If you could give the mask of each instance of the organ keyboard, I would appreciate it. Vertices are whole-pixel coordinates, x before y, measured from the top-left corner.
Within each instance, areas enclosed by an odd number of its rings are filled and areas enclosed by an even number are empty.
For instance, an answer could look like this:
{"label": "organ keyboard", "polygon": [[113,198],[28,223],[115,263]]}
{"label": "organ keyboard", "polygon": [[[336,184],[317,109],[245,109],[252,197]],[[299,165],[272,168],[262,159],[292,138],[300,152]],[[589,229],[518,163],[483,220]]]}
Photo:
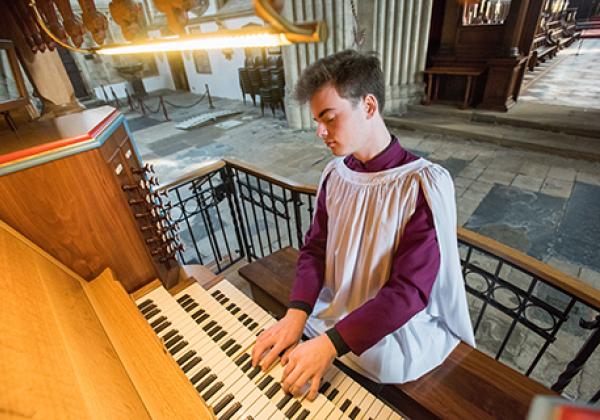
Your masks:
{"label": "organ keyboard", "polygon": [[378,418],[401,419],[400,415],[335,366],[331,366],[324,376],[316,399],[312,402],[302,398],[296,398],[284,393],[279,382],[284,369],[278,364],[266,372],[251,366],[250,358],[252,346],[262,330],[274,324],[275,319],[230,283],[224,279],[207,291],[195,282],[172,297],[164,288],[159,287],[137,299],[138,308],[187,377],[218,418],[223,420],[256,418],[283,419],[374,419]]}

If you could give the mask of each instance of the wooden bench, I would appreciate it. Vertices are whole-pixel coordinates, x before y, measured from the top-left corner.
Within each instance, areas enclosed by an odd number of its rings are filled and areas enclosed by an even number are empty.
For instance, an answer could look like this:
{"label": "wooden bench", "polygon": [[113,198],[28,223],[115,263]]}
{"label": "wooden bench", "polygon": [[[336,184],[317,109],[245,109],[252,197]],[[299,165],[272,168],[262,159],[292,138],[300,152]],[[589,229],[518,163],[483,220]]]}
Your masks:
{"label": "wooden bench", "polygon": [[423,104],[428,105],[438,99],[439,85],[439,76],[445,75],[450,76],[462,76],[466,77],[466,84],[464,98],[460,108],[464,109],[468,107],[472,99],[473,85],[473,79],[479,77],[485,69],[477,67],[432,67],[425,70],[424,73],[428,76],[427,93],[427,97]]}
{"label": "wooden bench", "polygon": [[[354,379],[360,382],[379,397],[385,399],[399,409],[405,415],[413,419],[452,418],[463,419],[478,418],[522,419],[526,417],[529,405],[536,394],[558,395],[552,391],[464,343],[460,343],[443,364],[416,381],[397,385],[378,385],[353,372],[349,372]],[[250,282],[255,301],[276,316],[281,317],[285,314],[288,298],[293,282],[298,253],[295,249],[288,247],[249,264],[239,269],[239,274]]]}
{"label": "wooden bench", "polygon": [[537,65],[538,66],[540,62],[545,62],[547,58],[551,59],[555,56],[558,49],[558,45],[550,39],[548,34],[543,34],[534,38],[530,55],[528,62],[528,70],[533,71]]}

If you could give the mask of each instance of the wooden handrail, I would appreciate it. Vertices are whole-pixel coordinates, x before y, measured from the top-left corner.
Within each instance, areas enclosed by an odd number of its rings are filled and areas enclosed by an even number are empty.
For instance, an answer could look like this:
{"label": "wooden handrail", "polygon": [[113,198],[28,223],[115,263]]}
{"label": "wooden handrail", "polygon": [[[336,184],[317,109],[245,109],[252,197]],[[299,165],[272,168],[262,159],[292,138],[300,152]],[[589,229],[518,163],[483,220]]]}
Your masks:
{"label": "wooden handrail", "polygon": [[[487,252],[504,260],[524,270],[541,279],[545,282],[573,296],[596,310],[600,311],[600,291],[592,286],[549,265],[499,242],[459,226],[457,232],[458,240]],[[316,194],[317,186],[313,184],[301,184],[238,160],[227,158],[204,166],[179,178],[161,189],[166,189],[194,178],[209,173],[226,165],[248,173],[252,175],[268,181],[283,188],[300,193]]]}
{"label": "wooden handrail", "polygon": [[224,160],[228,166],[247,172],[252,175],[259,177],[279,186],[296,192],[310,194],[316,194],[317,189],[317,185],[298,183],[265,170],[238,160],[226,158]]}
{"label": "wooden handrail", "polygon": [[208,174],[224,167],[226,163],[222,160],[214,160],[201,163],[198,167],[192,171],[187,173],[171,182],[162,186],[157,190],[162,191],[166,191],[171,188],[177,185],[183,184],[195,178]]}

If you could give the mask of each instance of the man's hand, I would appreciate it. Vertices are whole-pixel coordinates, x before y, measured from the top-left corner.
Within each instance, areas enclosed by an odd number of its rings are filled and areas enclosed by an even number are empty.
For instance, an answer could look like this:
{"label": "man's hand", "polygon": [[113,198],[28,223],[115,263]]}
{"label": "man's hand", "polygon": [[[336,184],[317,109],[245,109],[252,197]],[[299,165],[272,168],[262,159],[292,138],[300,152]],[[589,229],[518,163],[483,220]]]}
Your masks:
{"label": "man's hand", "polygon": [[300,395],[306,384],[310,381],[310,388],[307,397],[311,402],[316,398],[318,391],[321,379],[337,354],[335,347],[327,335],[323,334],[315,338],[299,344],[293,349],[285,354],[282,359],[282,363],[285,367],[281,381],[283,386],[283,390],[290,393],[296,397]]}
{"label": "man's hand", "polygon": [[288,309],[286,315],[274,325],[261,333],[257,339],[252,352],[252,366],[259,364],[265,372],[277,358],[281,352],[288,349],[298,343],[301,337],[308,315],[304,311],[296,309]]}

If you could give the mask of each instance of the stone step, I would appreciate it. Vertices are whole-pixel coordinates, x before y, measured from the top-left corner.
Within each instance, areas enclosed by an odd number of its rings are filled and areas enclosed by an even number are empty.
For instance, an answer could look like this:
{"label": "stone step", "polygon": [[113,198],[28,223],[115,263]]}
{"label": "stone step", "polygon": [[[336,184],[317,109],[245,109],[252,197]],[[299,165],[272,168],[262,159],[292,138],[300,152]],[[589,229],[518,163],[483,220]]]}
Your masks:
{"label": "stone step", "polygon": [[522,127],[545,131],[558,132],[578,136],[600,138],[600,109],[594,108],[582,108],[527,102],[520,102],[507,112],[499,112],[469,109],[463,110],[451,105],[433,105],[429,106],[419,105],[408,105],[408,111],[424,114],[469,120],[479,122],[485,122],[506,125],[516,127]]}
{"label": "stone step", "polygon": [[596,138],[572,135],[550,131],[521,127],[516,130],[514,126],[487,122],[472,121],[462,116],[457,117],[446,115],[411,111],[401,117],[389,116],[384,119],[388,125],[393,127],[452,135],[506,146],[550,153],[567,157],[596,161],[600,161],[600,139]]}

